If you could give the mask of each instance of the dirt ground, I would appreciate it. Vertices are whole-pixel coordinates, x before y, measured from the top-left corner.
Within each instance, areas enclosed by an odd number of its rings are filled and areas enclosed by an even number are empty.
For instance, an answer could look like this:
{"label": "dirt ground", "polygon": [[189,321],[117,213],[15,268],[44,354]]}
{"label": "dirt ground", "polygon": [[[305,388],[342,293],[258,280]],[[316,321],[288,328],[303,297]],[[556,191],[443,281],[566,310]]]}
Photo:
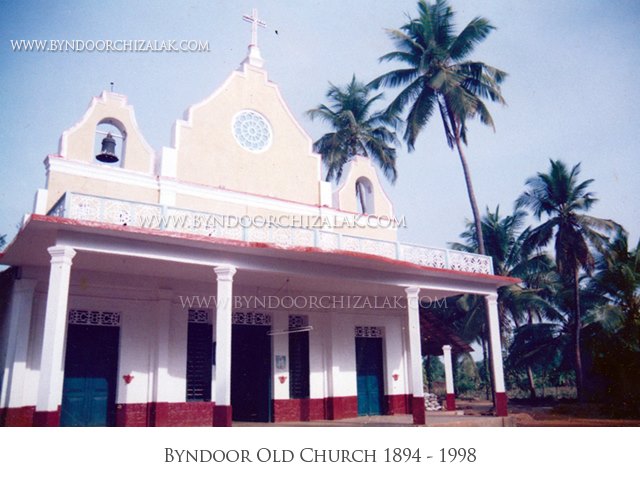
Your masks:
{"label": "dirt ground", "polygon": [[[575,402],[557,403],[529,403],[525,401],[509,401],[509,414],[515,426],[524,427],[586,427],[603,426],[607,427],[628,426],[640,426],[640,419],[615,419],[604,416],[600,406],[596,404],[579,404]],[[464,411],[465,416],[488,416],[493,414],[491,401],[481,400],[470,400],[458,399],[457,404],[457,409]]]}

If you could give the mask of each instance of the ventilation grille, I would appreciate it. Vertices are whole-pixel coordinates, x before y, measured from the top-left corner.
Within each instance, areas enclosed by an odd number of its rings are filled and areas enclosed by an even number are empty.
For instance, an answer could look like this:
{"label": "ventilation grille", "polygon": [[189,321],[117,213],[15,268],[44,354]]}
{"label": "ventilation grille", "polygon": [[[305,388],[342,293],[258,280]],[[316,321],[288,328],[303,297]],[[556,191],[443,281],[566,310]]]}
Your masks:
{"label": "ventilation grille", "polygon": [[382,327],[368,326],[355,326],[355,337],[370,338],[383,338],[383,331]]}
{"label": "ventilation grille", "polygon": [[106,311],[96,311],[72,309],[68,314],[68,323],[75,325],[93,325],[114,326],[118,326],[121,320],[121,316],[120,312]]}

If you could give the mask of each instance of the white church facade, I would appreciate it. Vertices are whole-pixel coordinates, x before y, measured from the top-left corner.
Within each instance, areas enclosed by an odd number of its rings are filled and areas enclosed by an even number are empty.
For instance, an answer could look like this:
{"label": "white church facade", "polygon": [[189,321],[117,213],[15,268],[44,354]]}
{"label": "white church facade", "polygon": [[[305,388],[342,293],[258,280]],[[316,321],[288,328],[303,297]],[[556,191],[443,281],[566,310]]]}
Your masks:
{"label": "white church facade", "polygon": [[10,267],[0,275],[0,358],[2,362],[0,424],[7,426],[228,426],[234,421],[274,422],[337,419],[374,414],[413,414],[414,424],[425,423],[419,302],[464,293],[485,295],[489,311],[497,414],[507,414],[497,312],[497,289],[515,281],[493,275],[490,257],[398,242],[393,209],[368,158],[351,161],[338,186],[322,181],[321,158],[312,151],[312,141],[291,114],[276,85],[269,80],[256,45],[251,45],[247,58],[212,95],[187,110],[185,118],[175,123],[171,146],[154,152],[138,129],[133,110],[123,95],[105,91],[93,100],[81,120],[61,135],[58,153],[46,157],[46,188],[37,190],[34,207],[14,239],[1,254],[0,263]]}

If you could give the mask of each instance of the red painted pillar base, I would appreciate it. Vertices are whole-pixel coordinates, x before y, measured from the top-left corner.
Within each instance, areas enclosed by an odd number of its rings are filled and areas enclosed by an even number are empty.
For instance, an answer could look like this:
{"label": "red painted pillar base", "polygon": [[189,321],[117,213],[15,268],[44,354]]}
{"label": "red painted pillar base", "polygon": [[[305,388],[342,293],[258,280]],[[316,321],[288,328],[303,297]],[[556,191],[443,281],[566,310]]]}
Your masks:
{"label": "red painted pillar base", "polygon": [[214,407],[213,426],[218,427],[232,427],[232,407],[229,405],[215,405]]}
{"label": "red painted pillar base", "polygon": [[60,407],[55,411],[35,411],[33,418],[33,425],[36,427],[56,427],[60,426]]}
{"label": "red painted pillar base", "polygon": [[496,412],[496,416],[503,417],[508,415],[507,403],[508,399],[506,393],[502,392],[496,392],[495,396]]}
{"label": "red painted pillar base", "polygon": [[425,402],[424,397],[419,397],[413,396],[412,400],[412,404],[413,424],[419,425],[423,425],[426,423],[425,412]]}
{"label": "red painted pillar base", "polygon": [[27,406],[19,408],[6,408],[0,409],[0,426],[7,427],[29,427],[33,426],[33,418],[35,410],[35,406]]}
{"label": "red painted pillar base", "polygon": [[452,411],[456,410],[456,405],[455,394],[446,393],[446,408],[448,411]]}

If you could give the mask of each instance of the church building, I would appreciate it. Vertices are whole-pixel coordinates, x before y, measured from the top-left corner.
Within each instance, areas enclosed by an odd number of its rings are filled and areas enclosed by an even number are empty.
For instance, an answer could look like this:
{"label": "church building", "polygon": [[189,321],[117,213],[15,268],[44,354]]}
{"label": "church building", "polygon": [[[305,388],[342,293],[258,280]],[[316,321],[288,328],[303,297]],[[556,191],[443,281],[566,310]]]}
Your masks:
{"label": "church building", "polygon": [[253,12],[254,37],[245,60],[212,95],[194,105],[174,125],[171,146],[155,151],[145,140],[125,96],[107,91],[92,99],[80,121],[62,133],[57,153],[45,157],[46,187],[36,190],[34,208],[24,219],[18,234],[0,255],[0,264],[10,267],[0,274],[0,424],[7,426],[229,426],[235,421],[276,422],[342,419],[361,415],[412,414],[415,425],[425,423],[419,304],[466,292],[484,296],[488,304],[497,415],[507,414],[498,325],[497,289],[515,280],[493,275],[491,257],[398,242],[395,211],[370,160],[361,156],[349,163],[338,185],[323,181],[321,159],[265,70],[255,33],[259,21]]}

